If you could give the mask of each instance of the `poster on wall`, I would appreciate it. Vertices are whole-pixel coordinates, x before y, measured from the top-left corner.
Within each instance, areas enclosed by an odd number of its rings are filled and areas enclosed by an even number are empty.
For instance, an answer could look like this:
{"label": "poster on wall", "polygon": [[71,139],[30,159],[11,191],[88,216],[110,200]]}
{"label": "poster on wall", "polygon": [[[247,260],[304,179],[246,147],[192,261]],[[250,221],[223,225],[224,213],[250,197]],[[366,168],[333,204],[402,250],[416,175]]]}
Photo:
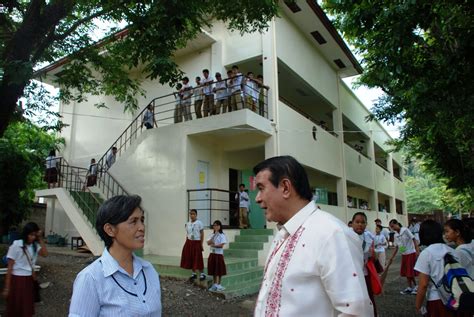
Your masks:
{"label": "poster on wall", "polygon": [[327,188],[315,188],[313,198],[316,203],[318,203],[327,205],[328,203],[328,192]]}

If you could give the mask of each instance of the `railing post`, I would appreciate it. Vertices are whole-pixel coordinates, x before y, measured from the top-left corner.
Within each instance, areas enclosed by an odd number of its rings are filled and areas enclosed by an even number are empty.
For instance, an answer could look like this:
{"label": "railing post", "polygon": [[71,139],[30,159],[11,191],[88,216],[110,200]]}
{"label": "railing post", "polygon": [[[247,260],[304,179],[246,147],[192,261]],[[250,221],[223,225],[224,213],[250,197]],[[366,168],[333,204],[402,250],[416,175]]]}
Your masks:
{"label": "railing post", "polygon": [[212,198],[212,189],[208,190],[210,191],[210,195],[209,196],[210,202],[209,207],[210,205],[210,212],[209,210],[210,215],[209,222],[210,220],[209,226],[211,226],[212,222],[212,201],[213,203]]}

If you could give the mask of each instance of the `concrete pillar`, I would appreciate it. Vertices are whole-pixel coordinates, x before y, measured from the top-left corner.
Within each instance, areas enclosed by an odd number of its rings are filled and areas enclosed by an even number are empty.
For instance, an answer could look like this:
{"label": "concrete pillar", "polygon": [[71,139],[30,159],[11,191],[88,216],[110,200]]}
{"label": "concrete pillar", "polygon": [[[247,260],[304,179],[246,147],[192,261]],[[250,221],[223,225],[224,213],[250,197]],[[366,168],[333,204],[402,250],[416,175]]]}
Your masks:
{"label": "concrete pillar", "polygon": [[336,79],[337,91],[337,103],[336,108],[333,112],[333,122],[334,130],[338,134],[337,140],[339,147],[341,155],[341,178],[337,180],[337,185],[338,207],[344,207],[346,217],[346,223],[351,217],[349,214],[349,210],[347,206],[347,185],[345,157],[344,136],[343,119],[340,98],[340,91],[341,79],[338,75]]}

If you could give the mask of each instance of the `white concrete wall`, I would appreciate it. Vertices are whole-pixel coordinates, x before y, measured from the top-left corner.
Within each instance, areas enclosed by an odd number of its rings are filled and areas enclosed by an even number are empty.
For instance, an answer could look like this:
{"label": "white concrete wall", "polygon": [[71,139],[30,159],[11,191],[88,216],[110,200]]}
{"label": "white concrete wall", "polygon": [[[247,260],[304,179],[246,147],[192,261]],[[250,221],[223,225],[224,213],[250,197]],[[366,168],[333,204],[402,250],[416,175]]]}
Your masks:
{"label": "white concrete wall", "polygon": [[389,196],[392,196],[391,191],[391,186],[393,178],[392,179],[392,174],[388,172],[379,166],[375,164],[376,180],[376,187],[377,191],[378,191],[385,194]]}
{"label": "white concrete wall", "polygon": [[279,136],[279,147],[281,155],[288,154],[293,156],[301,163],[305,165],[341,178],[341,156],[340,149],[337,138],[325,131],[321,128],[317,128],[317,140],[313,140],[312,130],[315,124],[298,113],[283,103],[279,102],[278,110],[279,114],[278,130]]}
{"label": "white concrete wall", "polygon": [[282,14],[280,18],[276,18],[276,31],[277,37],[276,41],[278,58],[288,66],[331,103],[336,107],[338,106],[337,77],[336,71],[332,68],[328,62],[317,49],[299,29]]}
{"label": "white concrete wall", "polygon": [[48,198],[44,200],[47,205],[46,220],[44,225],[45,231],[46,236],[54,233],[58,234],[62,236],[67,236],[68,238],[66,242],[70,243],[70,237],[82,236],[80,234],[66,213],[64,209],[61,205],[56,198]]}
{"label": "white concrete wall", "polygon": [[372,161],[356,151],[348,145],[344,143],[345,158],[346,170],[346,174],[347,180],[369,188],[375,188],[374,179],[374,174],[373,165]]}

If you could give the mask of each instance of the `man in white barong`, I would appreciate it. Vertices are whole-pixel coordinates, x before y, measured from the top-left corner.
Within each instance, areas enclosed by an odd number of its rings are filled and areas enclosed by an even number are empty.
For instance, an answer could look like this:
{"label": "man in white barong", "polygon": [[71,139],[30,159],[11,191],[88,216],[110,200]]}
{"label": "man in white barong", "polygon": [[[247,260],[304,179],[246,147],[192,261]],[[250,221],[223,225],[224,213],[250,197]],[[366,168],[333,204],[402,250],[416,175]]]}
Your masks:
{"label": "man in white barong", "polygon": [[292,156],[283,156],[267,159],[254,167],[258,192],[256,200],[265,211],[267,221],[277,222],[278,231],[271,245],[264,271],[264,277],[257,301],[254,317],[265,316],[319,316],[323,317],[340,316],[373,316],[373,308],[367,292],[363,270],[362,242],[354,232],[341,221],[328,213],[318,209],[313,201],[307,175],[303,167]]}

